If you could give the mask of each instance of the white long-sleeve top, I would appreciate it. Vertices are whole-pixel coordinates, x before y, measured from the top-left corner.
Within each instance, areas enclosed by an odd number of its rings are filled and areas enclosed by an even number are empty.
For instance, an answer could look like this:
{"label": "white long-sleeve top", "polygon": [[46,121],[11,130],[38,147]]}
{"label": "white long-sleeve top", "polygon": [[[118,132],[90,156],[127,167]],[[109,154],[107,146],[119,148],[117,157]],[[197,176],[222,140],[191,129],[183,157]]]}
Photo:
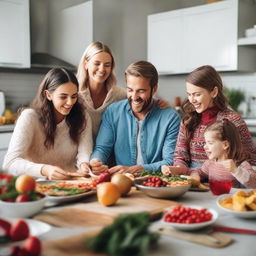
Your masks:
{"label": "white long-sleeve top", "polygon": [[14,175],[27,174],[36,177],[41,177],[41,167],[46,164],[57,166],[67,171],[74,171],[79,168],[80,164],[83,162],[89,162],[90,154],[91,156],[93,146],[92,135],[92,124],[89,116],[86,112],[86,127],[82,134],[78,145],[73,142],[69,134],[69,128],[65,120],[65,119],[57,125],[54,146],[47,150],[44,145],[45,137],[42,125],[35,110],[31,109],[26,109],[21,114],[17,121],[9,146],[7,153],[4,159],[3,169]]}

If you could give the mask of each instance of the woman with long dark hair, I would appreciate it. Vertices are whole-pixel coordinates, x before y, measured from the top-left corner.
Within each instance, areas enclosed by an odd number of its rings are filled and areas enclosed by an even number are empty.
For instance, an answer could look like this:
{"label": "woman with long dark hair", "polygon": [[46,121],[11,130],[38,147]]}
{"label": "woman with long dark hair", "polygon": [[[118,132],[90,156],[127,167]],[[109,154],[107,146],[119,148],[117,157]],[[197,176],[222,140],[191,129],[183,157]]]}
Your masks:
{"label": "woman with long dark hair", "polygon": [[26,174],[37,177],[45,176],[49,179],[66,179],[73,175],[84,176],[89,172],[89,159],[92,152],[92,131],[90,119],[78,95],[78,82],[76,76],[71,72],[63,68],[54,68],[47,73],[40,85],[36,96],[30,107],[23,110],[18,118],[10,144],[9,148],[4,160],[3,169],[15,175]]}

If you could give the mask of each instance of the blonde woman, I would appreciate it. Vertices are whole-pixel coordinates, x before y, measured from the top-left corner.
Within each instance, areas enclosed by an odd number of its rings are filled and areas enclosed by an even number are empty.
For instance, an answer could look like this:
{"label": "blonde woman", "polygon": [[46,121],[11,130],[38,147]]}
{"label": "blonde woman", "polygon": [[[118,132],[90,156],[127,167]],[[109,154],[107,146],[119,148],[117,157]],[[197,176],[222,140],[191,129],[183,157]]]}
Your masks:
{"label": "blonde woman", "polygon": [[[101,121],[102,115],[107,106],[114,102],[126,99],[126,89],[117,86],[116,77],[114,73],[115,61],[112,52],[109,47],[101,42],[97,41],[98,42],[92,42],[86,49],[80,61],[78,68],[77,77],[79,84],[79,90],[82,97],[87,110],[91,117],[92,122],[93,138],[95,142]],[[157,103],[161,108],[165,108],[170,105],[164,100],[158,98]]]}
{"label": "blonde woman", "polygon": [[108,46],[107,46],[101,42],[92,42],[86,49],[80,61],[78,68],[77,76],[79,84],[79,90],[81,94],[87,109],[91,117],[92,121],[93,138],[96,138],[101,121],[102,114],[108,105],[112,103],[126,98],[126,90],[123,88],[117,86],[116,81],[116,77],[114,73],[115,61],[112,53]]}

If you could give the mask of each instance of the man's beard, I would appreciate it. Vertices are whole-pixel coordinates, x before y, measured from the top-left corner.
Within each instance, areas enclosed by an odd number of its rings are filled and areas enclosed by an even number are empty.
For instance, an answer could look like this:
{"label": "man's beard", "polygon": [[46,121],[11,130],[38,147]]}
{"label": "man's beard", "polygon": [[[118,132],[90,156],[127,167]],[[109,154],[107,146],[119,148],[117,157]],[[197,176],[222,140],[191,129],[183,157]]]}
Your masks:
{"label": "man's beard", "polygon": [[[144,103],[139,110],[135,111],[137,112],[134,111],[136,113],[140,113],[144,111],[144,110],[148,110],[152,102],[152,92],[150,96],[146,101],[145,99]],[[128,100],[131,108],[133,110],[132,103],[132,99],[130,96]],[[139,97],[138,99],[137,97],[137,101],[143,100]]]}

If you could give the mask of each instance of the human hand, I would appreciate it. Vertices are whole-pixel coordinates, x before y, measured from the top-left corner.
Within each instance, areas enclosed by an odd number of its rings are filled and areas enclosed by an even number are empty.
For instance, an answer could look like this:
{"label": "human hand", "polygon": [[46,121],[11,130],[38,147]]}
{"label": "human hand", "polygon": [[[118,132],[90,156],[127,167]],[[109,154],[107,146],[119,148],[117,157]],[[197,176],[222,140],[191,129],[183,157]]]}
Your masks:
{"label": "human hand", "polygon": [[89,176],[91,170],[88,163],[84,162],[80,164],[80,168],[75,172],[70,172],[66,173],[70,176],[77,177],[82,177]]}
{"label": "human hand", "polygon": [[222,164],[225,168],[227,170],[233,173],[235,173],[237,171],[237,167],[233,159],[227,159],[225,160],[219,161],[218,163]]}
{"label": "human hand", "polygon": [[196,173],[191,173],[190,177],[193,179],[193,184],[198,185],[202,182],[201,181],[200,176]]}
{"label": "human hand", "polygon": [[107,172],[108,171],[108,167],[107,165],[103,165],[102,161],[101,160],[97,158],[94,158],[90,160],[90,165],[91,169],[89,173],[90,173],[91,176],[99,175],[104,172]]}
{"label": "human hand", "polygon": [[124,174],[126,173],[130,173],[134,175],[135,176],[137,176],[143,169],[143,167],[139,165],[131,166],[127,166],[117,165],[119,166],[115,166],[109,169],[109,172],[112,174],[117,172],[120,173]]}
{"label": "human hand", "polygon": [[47,177],[50,180],[64,180],[69,178],[69,176],[66,171],[56,166],[48,165],[44,165],[41,170],[42,175]]}
{"label": "human hand", "polygon": [[160,109],[165,109],[170,107],[170,106],[169,102],[161,98],[156,98],[158,99],[155,99],[156,104],[158,105]]}
{"label": "human hand", "polygon": [[169,168],[170,167],[166,165],[162,165],[164,166],[161,166],[161,171],[163,175],[167,176],[171,176],[171,172]]}
{"label": "human hand", "polygon": [[183,175],[187,173],[187,167],[183,166],[171,166],[164,165],[161,167],[161,171],[164,175],[168,176],[175,175]]}

